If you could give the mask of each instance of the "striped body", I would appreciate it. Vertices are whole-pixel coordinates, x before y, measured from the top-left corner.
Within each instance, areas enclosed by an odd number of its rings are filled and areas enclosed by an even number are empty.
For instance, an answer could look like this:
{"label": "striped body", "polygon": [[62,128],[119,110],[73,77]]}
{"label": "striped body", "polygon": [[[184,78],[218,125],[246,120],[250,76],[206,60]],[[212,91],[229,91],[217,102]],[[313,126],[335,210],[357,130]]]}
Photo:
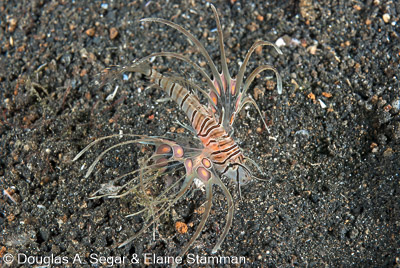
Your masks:
{"label": "striped body", "polygon": [[141,72],[155,81],[154,82],[168,94],[170,98],[176,102],[189,118],[190,122],[198,137],[202,142],[206,150],[210,152],[209,159],[215,164],[215,168],[223,175],[226,170],[227,164],[236,162],[241,163],[243,160],[243,155],[239,147],[233,139],[215,118],[210,110],[205,106],[201,104],[197,96],[193,94],[186,88],[157,72],[149,67],[147,70],[145,69]]}

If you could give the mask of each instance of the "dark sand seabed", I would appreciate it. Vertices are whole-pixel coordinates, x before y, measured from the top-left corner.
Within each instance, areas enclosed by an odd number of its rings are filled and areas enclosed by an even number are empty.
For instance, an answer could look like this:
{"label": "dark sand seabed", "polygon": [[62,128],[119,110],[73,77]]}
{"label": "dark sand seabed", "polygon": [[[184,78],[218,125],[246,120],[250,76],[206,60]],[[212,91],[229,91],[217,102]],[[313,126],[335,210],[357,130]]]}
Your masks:
{"label": "dark sand seabed", "polygon": [[[245,154],[255,160],[266,173],[264,181],[255,181],[243,187],[240,201],[235,183],[226,183],[236,200],[233,226],[217,254],[210,254],[224,225],[227,208],[223,194],[216,188],[211,215],[202,233],[189,252],[194,258],[223,257],[236,258],[245,257],[247,267],[400,267],[400,3],[396,1],[327,1],[304,0],[296,1],[213,1],[220,14],[231,73],[235,74],[247,51],[256,40],[280,41],[283,56],[266,47],[252,56],[248,73],[261,64],[274,64],[283,78],[283,94],[279,95],[274,84],[264,79],[274,73],[264,72],[254,83],[249,93],[255,97],[270,126],[270,134],[263,128],[259,115],[252,108],[243,110],[236,125],[235,137]],[[84,178],[87,167],[106,146],[95,146],[76,162],[71,162],[75,155],[95,138],[122,133],[162,135],[169,131],[180,132],[180,127],[175,121],[187,122],[184,115],[173,102],[158,102],[165,96],[155,88],[143,92],[149,81],[137,75],[120,79],[110,86],[100,88],[94,83],[105,68],[114,65],[127,65],[136,59],[158,51],[179,51],[201,65],[206,61],[178,32],[160,24],[139,24],[138,18],[157,17],[172,20],[188,29],[199,38],[219,66],[219,53],[211,7],[204,1],[49,1],[0,1],[0,245],[1,267],[14,256],[12,267],[16,267],[18,255],[24,267],[39,266],[40,262],[73,267],[126,263],[134,258],[143,265],[145,256],[175,257],[190,238],[201,218],[195,210],[205,201],[201,191],[194,191],[180,202],[145,233],[123,248],[115,247],[141,229],[143,217],[124,217],[138,208],[131,196],[120,199],[88,199],[104,182],[137,167],[138,147],[133,146],[112,152],[98,164],[93,175]],[[200,76],[175,60],[161,59],[154,62],[160,71],[175,71],[193,82]],[[176,220],[189,224],[188,232],[182,235],[174,229]],[[117,83],[120,87],[113,100],[107,100]],[[206,265],[191,263],[191,267]]]}

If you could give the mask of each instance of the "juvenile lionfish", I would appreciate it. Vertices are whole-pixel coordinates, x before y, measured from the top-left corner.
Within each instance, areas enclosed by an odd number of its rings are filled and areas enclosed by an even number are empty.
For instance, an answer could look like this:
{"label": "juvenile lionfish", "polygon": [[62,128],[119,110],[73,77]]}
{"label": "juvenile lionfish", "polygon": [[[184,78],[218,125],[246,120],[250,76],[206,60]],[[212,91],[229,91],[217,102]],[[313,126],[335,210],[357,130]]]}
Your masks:
{"label": "juvenile lionfish", "polygon": [[[253,70],[244,82],[244,75],[247,63],[255,49],[262,46],[272,46],[279,54],[283,53],[273,44],[266,41],[257,41],[252,45],[243,62],[235,79],[230,76],[224,49],[222,28],[216,8],[211,5],[216,21],[222,69],[222,73],[219,73],[209,54],[199,40],[182,27],[170,21],[159,18],[146,18],[139,20],[144,23],[153,22],[164,24],[178,31],[191,41],[205,58],[212,73],[213,80],[198,64],[181,54],[172,52],[161,52],[155,53],[134,62],[132,66],[120,68],[117,72],[118,76],[128,72],[134,72],[141,73],[166,93],[170,99],[174,100],[185,113],[190,121],[192,133],[201,141],[199,148],[184,146],[182,142],[175,139],[128,134],[118,134],[100,138],[91,143],[76,156],[74,162],[93,146],[106,139],[124,136],[130,139],[112,146],[103,151],[94,161],[88,169],[86,178],[92,173],[96,165],[105,154],[113,149],[130,144],[151,145],[155,147],[154,152],[151,157],[142,162],[140,168],[120,176],[100,189],[96,198],[106,196],[112,198],[121,197],[130,193],[143,196],[149,202],[143,202],[144,209],[132,215],[136,215],[147,211],[152,217],[135,236],[122,243],[120,247],[125,246],[142,233],[163,215],[199,181],[205,190],[206,200],[202,217],[193,236],[181,251],[179,257],[183,256],[198,237],[203,229],[211,211],[213,194],[212,189],[213,184],[219,186],[226,198],[228,210],[224,229],[211,253],[217,252],[224,240],[232,224],[234,208],[233,198],[221,179],[223,177],[230,179],[237,183],[239,188],[253,178],[249,163],[258,168],[257,164],[245,155],[232,137],[234,124],[240,110],[247,104],[252,104],[263,118],[257,105],[252,97],[246,94],[251,83],[258,74],[265,70],[270,70],[274,72],[277,78],[277,84],[278,94],[282,93],[282,81],[278,72],[272,65],[262,65]],[[176,59],[187,63],[201,74],[208,85],[208,91],[202,89],[197,85],[179,77],[169,77],[158,72],[150,67],[149,62],[156,57],[167,57]],[[167,176],[180,168],[184,171],[184,175],[165,187],[157,196],[150,196],[149,191],[157,179]],[[129,176],[134,177],[122,186],[114,184]],[[207,106],[202,104],[198,94],[202,94],[208,102]],[[262,119],[264,126],[268,129],[264,119]]]}

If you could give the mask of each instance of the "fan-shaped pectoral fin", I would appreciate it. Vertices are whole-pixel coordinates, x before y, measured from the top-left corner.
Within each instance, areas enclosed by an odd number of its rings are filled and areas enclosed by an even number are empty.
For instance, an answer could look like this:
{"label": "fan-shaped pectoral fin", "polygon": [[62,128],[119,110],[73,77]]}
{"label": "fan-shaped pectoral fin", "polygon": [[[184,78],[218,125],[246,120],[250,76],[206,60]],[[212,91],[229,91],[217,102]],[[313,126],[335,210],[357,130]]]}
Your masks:
{"label": "fan-shaped pectoral fin", "polygon": [[160,209],[155,212],[155,215],[151,221],[144,226],[141,230],[118,246],[118,248],[124,247],[125,246],[131,242],[136,238],[142,234],[157,220],[169,209],[187,192],[193,181],[195,177],[194,173],[186,175],[185,179],[179,191],[172,200],[169,201],[164,204],[163,205]]}

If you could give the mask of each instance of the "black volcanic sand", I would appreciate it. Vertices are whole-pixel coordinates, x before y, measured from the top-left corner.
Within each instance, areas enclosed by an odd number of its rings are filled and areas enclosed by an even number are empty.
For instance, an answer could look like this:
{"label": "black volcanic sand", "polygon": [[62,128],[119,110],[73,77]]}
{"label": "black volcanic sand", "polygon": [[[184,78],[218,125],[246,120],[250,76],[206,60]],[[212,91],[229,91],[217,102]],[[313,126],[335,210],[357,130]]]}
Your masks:
{"label": "black volcanic sand", "polygon": [[[255,109],[245,107],[236,123],[234,136],[246,155],[255,160],[267,174],[257,174],[266,181],[254,181],[241,188],[241,200],[234,182],[225,181],[236,201],[233,224],[220,251],[214,256],[211,251],[223,229],[227,207],[222,191],[215,187],[211,215],[203,231],[188,253],[201,257],[217,256],[246,257],[247,267],[323,267],[399,267],[400,263],[400,142],[400,36],[400,3],[396,1],[278,1],[268,4],[262,1],[215,1],[220,14],[231,73],[235,75],[253,41],[262,40],[281,43],[282,56],[269,47],[255,52],[250,61],[247,76],[258,65],[272,64],[279,70],[283,81],[283,94],[277,94],[273,72],[262,72],[248,92],[255,98],[269,125],[270,133],[266,131]],[[5,260],[19,255],[25,266],[40,265],[40,260],[72,267],[85,266],[71,261],[78,256],[89,266],[94,257],[138,257],[142,266],[144,254],[160,256],[176,256],[193,234],[202,216],[195,212],[205,200],[201,190],[193,190],[145,233],[123,248],[116,247],[142,228],[144,216],[124,217],[140,208],[132,195],[119,199],[88,199],[104,183],[135,168],[146,151],[134,146],[126,146],[112,152],[100,162],[90,177],[84,178],[88,166],[105,148],[123,140],[118,138],[94,147],[76,162],[71,162],[75,155],[95,138],[120,133],[159,135],[183,130],[176,121],[187,123],[185,116],[172,101],[159,101],[166,97],[158,88],[145,89],[150,82],[139,75],[125,75],[103,88],[96,85],[104,68],[116,65],[128,65],[134,60],[159,51],[175,51],[183,53],[210,72],[205,60],[181,34],[161,24],[137,22],[144,17],[166,18],[187,28],[204,44],[216,64],[220,66],[216,27],[211,8],[205,1],[170,1],[160,4],[155,1],[98,1],[89,5],[84,1],[4,1],[0,3],[0,132],[1,136],[0,159],[0,254]],[[203,86],[199,74],[178,60],[162,58],[152,62],[161,72],[172,73]],[[182,235],[174,229],[177,221],[189,224],[188,232]],[[117,84],[120,88],[112,100],[108,99]],[[177,142],[187,139],[177,135]]]}

